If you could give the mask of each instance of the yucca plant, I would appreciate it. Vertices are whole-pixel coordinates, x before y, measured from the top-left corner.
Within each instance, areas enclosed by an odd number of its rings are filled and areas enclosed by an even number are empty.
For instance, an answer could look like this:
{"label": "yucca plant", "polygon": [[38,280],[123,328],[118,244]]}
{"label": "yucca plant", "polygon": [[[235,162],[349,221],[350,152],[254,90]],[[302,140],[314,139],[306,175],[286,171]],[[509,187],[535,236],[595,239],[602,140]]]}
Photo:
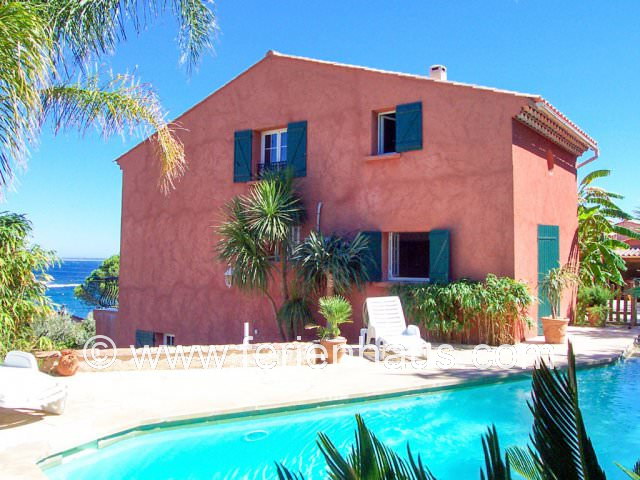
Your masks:
{"label": "yucca plant", "polygon": [[300,281],[316,292],[323,291],[325,296],[331,296],[335,294],[346,294],[353,286],[360,288],[369,280],[368,268],[372,261],[367,237],[359,233],[351,241],[335,234],[326,236],[319,232],[311,231],[310,235],[294,250],[293,260],[295,261]]}
{"label": "yucca plant", "polygon": [[[242,290],[258,292],[268,300],[280,333],[283,340],[287,340],[291,332],[284,323],[290,322],[280,310],[291,300],[288,274],[292,247],[291,229],[303,221],[305,213],[301,198],[295,189],[292,172],[288,170],[281,172],[269,172],[258,182],[252,186],[248,194],[235,197],[224,208],[225,221],[218,227],[217,232],[221,237],[217,245],[218,258],[232,268],[232,284]],[[279,272],[282,303],[277,303],[272,293],[273,282]]]}
{"label": "yucca plant", "polygon": [[[565,373],[554,368],[550,369],[542,358],[533,373],[532,386],[532,400],[528,403],[534,418],[531,447],[526,448],[509,448],[503,457],[500,448],[498,433],[493,425],[481,438],[486,468],[479,473],[482,480],[513,480],[512,469],[528,480],[605,480],[606,476],[599,464],[594,448],[587,434],[579,406],[575,359],[571,343],[568,348],[568,369]],[[327,463],[327,478],[333,480],[437,480],[419,456],[415,457],[407,444],[407,459],[403,458],[383,444],[366,426],[362,418],[357,414],[355,444],[345,458],[325,434],[319,433],[317,443]],[[275,463],[279,480],[303,480],[303,475],[293,473],[280,463]],[[618,465],[632,480],[640,480],[640,460],[631,470]]]}
{"label": "yucca plant", "polygon": [[133,31],[141,32],[155,19],[168,11],[176,16],[179,24],[178,43],[182,53],[180,60],[190,70],[195,67],[202,52],[210,48],[213,36],[217,28],[215,16],[208,0],[114,0],[100,1],[54,0],[12,1],[0,0],[0,139],[0,189],[12,180],[14,167],[26,161],[29,144],[34,143],[44,123],[49,120],[56,132],[68,127],[83,132],[90,126],[97,127],[102,134],[109,135],[140,127],[151,137],[161,163],[161,186],[167,192],[185,169],[184,149],[174,132],[175,126],[168,124],[156,94],[150,86],[142,84],[130,75],[111,75],[104,81],[90,66],[113,52],[120,41]]}
{"label": "yucca plant", "polygon": [[577,284],[579,279],[571,267],[565,265],[563,266],[550,269],[540,282],[540,288],[542,292],[547,298],[550,305],[552,318],[557,319],[560,315],[561,301],[565,292]]}

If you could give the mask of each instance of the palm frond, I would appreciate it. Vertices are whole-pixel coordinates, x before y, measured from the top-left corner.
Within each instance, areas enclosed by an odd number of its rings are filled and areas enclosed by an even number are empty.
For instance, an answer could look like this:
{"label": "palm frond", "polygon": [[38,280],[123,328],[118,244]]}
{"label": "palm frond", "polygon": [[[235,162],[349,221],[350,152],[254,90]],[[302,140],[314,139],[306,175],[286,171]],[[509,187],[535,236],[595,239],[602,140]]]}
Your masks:
{"label": "palm frond", "polygon": [[125,39],[131,31],[138,33],[144,30],[151,22],[168,10],[178,19],[179,25],[178,42],[181,52],[180,61],[190,70],[196,65],[202,52],[212,48],[212,40],[218,28],[213,8],[213,2],[209,0],[176,0],[166,1],[144,0],[107,0],[82,2],[67,0],[43,0],[38,2],[47,9],[53,32],[53,37],[61,50],[61,58],[65,57],[65,51],[69,51],[76,64],[81,66],[89,59],[112,53],[119,42]]}
{"label": "palm frond", "polygon": [[529,450],[518,447],[512,447],[507,449],[507,454],[506,454],[510,464],[514,470],[527,480],[546,480],[545,474],[543,472],[543,468],[536,454],[529,449]]}
{"label": "palm frond", "polygon": [[[112,52],[119,41],[125,39],[129,30],[139,32],[160,15],[169,11],[178,17],[180,29],[177,41],[182,52],[181,61],[190,70],[196,65],[202,52],[211,49],[217,26],[211,0],[173,0],[169,1],[111,0],[87,1],[63,0],[34,0],[27,2],[0,2],[0,119],[0,187],[5,187],[13,177],[15,167],[26,163],[29,146],[35,143],[45,118],[45,110],[54,109],[59,127],[65,120],[84,129],[84,122],[99,114],[108,133],[110,128],[122,124],[146,125],[155,132],[154,142],[162,162],[161,187],[166,191],[171,188],[184,169],[183,147],[175,135],[175,125],[167,124],[152,89],[132,83],[127,76],[119,76],[106,86],[100,86],[87,71],[88,60],[95,60]],[[79,65],[82,80],[76,85],[69,85],[67,80]],[[43,98],[47,99],[47,108],[42,107]]]}
{"label": "palm frond", "polygon": [[227,219],[217,230],[221,238],[217,246],[217,250],[220,260],[233,267],[233,284],[244,290],[251,290],[266,291],[272,275],[273,264],[269,259],[269,254],[264,245],[250,230],[245,213],[245,209],[240,199],[234,198],[225,208]]}
{"label": "palm frond", "polygon": [[304,480],[304,476],[300,472],[296,474],[292,472],[288,469],[281,463],[276,463],[277,474],[279,480]]}
{"label": "palm frond", "polygon": [[408,446],[408,460],[404,459],[380,442],[377,438],[366,426],[364,421],[360,415],[356,415],[356,421],[357,425],[355,442],[347,458],[343,456],[327,436],[323,432],[319,434],[318,444],[327,463],[328,477],[334,480],[363,480],[367,479],[384,480],[436,480],[428,468],[424,466],[419,456],[414,458]]}
{"label": "palm frond", "polygon": [[343,294],[347,293],[352,287],[361,288],[369,279],[368,267],[372,261],[367,237],[359,233],[352,241],[337,235],[324,235],[313,230],[306,239],[294,250],[293,259],[298,267],[298,275],[301,282],[307,285],[313,290],[319,292],[326,288],[327,275],[331,275],[336,293]]}
{"label": "palm frond", "polygon": [[581,187],[585,187],[590,185],[594,180],[601,178],[608,177],[611,173],[611,171],[606,169],[599,169],[601,170],[596,170],[588,174],[581,180],[580,185]]}
{"label": "palm frond", "polygon": [[167,124],[155,92],[148,86],[137,82],[130,76],[118,75],[105,85],[100,85],[98,76],[92,76],[82,83],[54,85],[41,90],[41,99],[45,114],[50,117],[56,130],[73,128],[83,132],[92,127],[97,127],[105,137],[141,126],[145,134],[152,134],[151,139],[161,160],[160,177],[160,184],[163,191],[167,192],[174,187],[177,180],[185,171],[184,147],[175,134],[175,125]]}
{"label": "palm frond", "polygon": [[48,84],[54,66],[51,56],[53,45],[47,20],[42,15],[41,8],[31,2],[1,2],[0,7],[0,82],[0,187],[8,185],[13,177],[13,165],[24,165],[27,158],[27,145],[34,142],[39,131],[42,108],[39,90]]}
{"label": "palm frond", "polygon": [[640,231],[633,230],[619,225],[616,225],[612,226],[612,231],[618,234],[626,236],[630,238],[640,240]]}
{"label": "palm frond", "polygon": [[545,471],[553,472],[556,478],[566,480],[605,480],[605,474],[599,464],[593,445],[587,434],[579,406],[575,362],[572,345],[568,345],[568,369],[566,373],[549,369],[544,360],[540,360],[540,365],[534,370],[532,382],[532,400],[529,405],[534,417],[532,439],[536,454]]}
{"label": "palm frond", "polygon": [[509,459],[507,455],[504,460],[502,459],[497,431],[494,424],[488,430],[486,434],[482,436],[482,445],[484,454],[486,474],[481,470],[481,480],[512,480]]}
{"label": "palm frond", "polygon": [[268,172],[260,181],[253,185],[248,195],[242,198],[249,227],[257,237],[273,244],[280,244],[288,240],[293,226],[300,224],[304,218],[304,210],[301,198],[298,194],[293,183],[293,175],[290,169],[283,172]]}
{"label": "palm frond", "polygon": [[634,466],[633,470],[631,470],[618,463],[616,463],[616,467],[617,466],[632,480],[640,480],[640,461],[638,461]]}

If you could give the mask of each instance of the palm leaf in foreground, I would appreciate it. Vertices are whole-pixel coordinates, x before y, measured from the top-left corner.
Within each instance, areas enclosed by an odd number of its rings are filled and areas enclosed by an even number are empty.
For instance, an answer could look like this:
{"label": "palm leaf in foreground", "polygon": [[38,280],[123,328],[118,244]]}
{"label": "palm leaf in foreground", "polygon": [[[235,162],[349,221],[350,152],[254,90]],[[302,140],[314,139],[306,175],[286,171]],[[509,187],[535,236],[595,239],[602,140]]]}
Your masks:
{"label": "palm leaf in foreground", "polygon": [[604,480],[606,476],[599,464],[593,445],[587,434],[579,405],[575,361],[572,345],[568,345],[568,369],[566,373],[549,368],[543,359],[533,373],[532,384],[532,400],[529,404],[534,420],[532,436],[533,449],[529,447],[528,456],[521,450],[508,452],[508,457],[516,471],[527,478],[560,478],[564,480]]}
{"label": "palm leaf in foreground", "polygon": [[633,470],[630,470],[618,463],[615,464],[627,475],[627,476],[633,480],[640,480],[640,460],[638,460],[635,464],[633,468]]}
{"label": "palm leaf in foreground", "polygon": [[482,438],[482,443],[485,460],[486,476],[485,472],[481,471],[481,480],[511,480],[511,470],[508,456],[502,459],[497,431],[493,424]]}
{"label": "palm leaf in foreground", "polygon": [[[360,415],[356,415],[357,428],[355,436],[355,443],[352,447],[349,455],[345,458],[325,434],[319,433],[318,444],[327,464],[327,477],[333,480],[362,480],[366,479],[387,480],[436,480],[429,470],[422,462],[419,456],[415,459],[408,446],[408,458],[404,459],[380,442],[376,437],[366,426],[364,421]],[[304,478],[301,474],[294,474],[281,464],[278,467],[278,479],[283,480],[300,480]]]}
{"label": "palm leaf in foreground", "polygon": [[[484,480],[512,480],[511,468],[527,480],[606,480],[605,474],[599,464],[595,451],[586,431],[579,405],[575,361],[572,345],[568,346],[568,369],[566,373],[548,367],[542,359],[533,374],[532,389],[532,400],[529,405],[534,417],[532,445],[527,448],[509,448],[503,461],[501,456],[497,430],[492,426],[482,438],[486,471],[481,471],[480,478]],[[347,458],[343,457],[326,435],[320,433],[318,443],[327,463],[327,477],[334,480],[388,480],[392,479],[409,480],[436,480],[428,468],[424,466],[419,456],[415,460],[408,445],[408,460],[403,459],[382,444],[366,426],[360,416],[356,416],[357,423],[356,442]],[[291,474],[281,463],[278,467],[279,480],[302,480],[304,476]],[[619,468],[633,480],[640,480],[640,460],[630,470],[618,464]]]}

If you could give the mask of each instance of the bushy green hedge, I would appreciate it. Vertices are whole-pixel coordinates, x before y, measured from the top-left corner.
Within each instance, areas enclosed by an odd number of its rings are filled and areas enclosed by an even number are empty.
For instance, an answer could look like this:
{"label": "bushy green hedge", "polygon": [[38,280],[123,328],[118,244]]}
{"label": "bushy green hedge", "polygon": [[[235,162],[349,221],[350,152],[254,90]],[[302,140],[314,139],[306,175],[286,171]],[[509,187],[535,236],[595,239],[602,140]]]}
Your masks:
{"label": "bushy green hedge", "polygon": [[396,285],[391,288],[392,293],[401,297],[406,314],[412,322],[424,326],[432,340],[457,341],[464,343],[486,343],[492,345],[515,342],[516,331],[531,321],[527,316],[528,308],[534,300],[526,284],[507,277],[498,277],[490,273],[483,282],[461,280],[445,284],[408,284]]}
{"label": "bushy green hedge", "polygon": [[33,331],[37,338],[45,338],[51,341],[53,349],[73,348],[76,349],[83,348],[87,340],[96,335],[96,331],[95,322],[91,315],[87,319],[80,321],[73,320],[68,314],[55,313],[49,316],[39,318],[32,323]]}

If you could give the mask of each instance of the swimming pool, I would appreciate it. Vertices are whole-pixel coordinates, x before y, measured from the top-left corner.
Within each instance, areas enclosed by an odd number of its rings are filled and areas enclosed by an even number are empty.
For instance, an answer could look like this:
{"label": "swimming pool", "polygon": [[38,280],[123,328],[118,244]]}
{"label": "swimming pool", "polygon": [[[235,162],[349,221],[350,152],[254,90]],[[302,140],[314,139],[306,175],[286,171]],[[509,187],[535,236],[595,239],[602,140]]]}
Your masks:
{"label": "swimming pool", "polygon": [[[274,461],[281,461],[289,468],[303,471],[308,479],[324,479],[324,461],[315,443],[318,430],[327,433],[336,445],[346,448],[352,443],[356,412],[362,414],[367,424],[385,443],[404,455],[406,442],[410,442],[413,451],[420,454],[438,479],[478,478],[483,459],[480,436],[492,422],[497,427],[502,447],[527,444],[531,426],[531,416],[526,405],[530,392],[530,380],[519,380],[508,382],[372,401],[301,410],[291,412],[196,424],[178,428],[160,430],[122,440],[104,448],[69,457],[68,461],[44,470],[50,479],[134,480],[240,478],[259,479],[275,477]],[[614,460],[630,467],[640,455],[640,359],[629,359],[612,365],[578,371],[581,403],[588,431],[593,441],[601,463],[610,479],[627,478],[613,465]]]}

